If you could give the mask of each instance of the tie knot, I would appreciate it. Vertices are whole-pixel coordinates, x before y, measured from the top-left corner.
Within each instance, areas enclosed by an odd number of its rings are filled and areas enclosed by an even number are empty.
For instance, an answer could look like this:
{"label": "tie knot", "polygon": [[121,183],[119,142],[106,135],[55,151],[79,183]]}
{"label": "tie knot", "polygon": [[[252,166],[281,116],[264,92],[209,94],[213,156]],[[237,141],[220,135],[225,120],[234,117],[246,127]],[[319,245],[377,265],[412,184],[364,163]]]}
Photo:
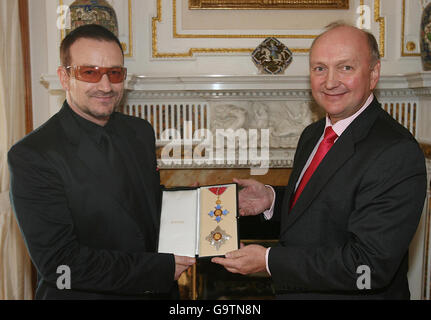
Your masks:
{"label": "tie knot", "polygon": [[328,126],[325,130],[324,139],[324,141],[332,143],[338,138],[338,136],[332,128],[332,126]]}

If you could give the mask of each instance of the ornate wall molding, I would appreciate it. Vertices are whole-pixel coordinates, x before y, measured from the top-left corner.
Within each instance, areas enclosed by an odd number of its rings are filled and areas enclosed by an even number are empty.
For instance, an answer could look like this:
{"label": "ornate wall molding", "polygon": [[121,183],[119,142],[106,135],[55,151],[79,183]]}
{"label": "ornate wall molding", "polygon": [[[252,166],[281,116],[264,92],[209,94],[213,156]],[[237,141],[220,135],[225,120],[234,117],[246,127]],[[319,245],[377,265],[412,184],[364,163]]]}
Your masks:
{"label": "ornate wall molding", "polygon": [[[229,33],[223,34],[218,34],[213,31],[208,34],[200,34],[182,33],[178,31],[177,22],[177,0],[172,0],[172,18],[170,22],[166,15],[162,0],[156,0],[157,14],[152,19],[152,54],[153,58],[192,58],[196,53],[213,54],[226,54],[239,53],[237,54],[251,53],[255,48],[235,47],[222,47],[218,48],[212,47],[192,47],[185,51],[181,52],[162,52],[159,48],[160,41],[158,37],[158,24],[165,23],[168,19],[168,23],[172,23],[172,35],[173,39],[177,38],[198,39],[206,38],[217,39],[239,39],[262,38],[271,37],[291,39],[308,39],[310,42],[306,47],[291,47],[290,50],[295,53],[308,53],[311,42],[320,32],[313,31],[311,34],[282,33],[274,34],[234,34]],[[381,56],[385,57],[385,44],[386,24],[385,19],[381,14],[381,5],[380,0],[374,0],[373,4],[370,0],[365,3],[365,0],[360,0],[358,5],[362,6],[366,5],[374,8],[373,15],[374,22],[378,24],[378,38]],[[359,13],[360,20],[364,20],[365,11],[361,10]],[[294,0],[295,4],[301,3]]]}
{"label": "ornate wall molding", "polygon": [[236,1],[228,0],[189,0],[189,8],[192,9],[273,9],[344,9],[349,9],[349,0],[280,0],[276,1],[250,0],[234,0]]}

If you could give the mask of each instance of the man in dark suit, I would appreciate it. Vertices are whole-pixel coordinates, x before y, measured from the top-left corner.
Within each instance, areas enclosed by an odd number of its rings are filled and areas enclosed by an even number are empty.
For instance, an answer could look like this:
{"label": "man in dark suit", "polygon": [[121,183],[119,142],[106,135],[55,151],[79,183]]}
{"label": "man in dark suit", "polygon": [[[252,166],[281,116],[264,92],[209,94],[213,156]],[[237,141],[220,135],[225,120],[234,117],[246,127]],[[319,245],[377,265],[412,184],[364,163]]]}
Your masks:
{"label": "man in dark suit", "polygon": [[127,298],[150,299],[175,298],[178,293],[175,280],[196,260],[192,258],[156,253],[160,206],[160,179],[156,164],[154,132],[150,124],[144,120],[114,112],[123,95],[126,72],[121,44],[113,34],[101,26],[87,25],[73,30],[63,41],[60,49],[62,66],[58,67],[58,75],[66,94],[66,99],[60,111],[39,128],[12,147],[8,155],[11,177],[11,199],[19,225],[38,275],[36,299],[116,299]]}
{"label": "man in dark suit", "polygon": [[380,60],[377,42],[372,34],[344,24],[334,24],[314,41],[310,53],[310,76],[312,93],[315,100],[326,113],[326,118],[312,124],[304,130],[299,140],[289,183],[286,188],[272,188],[251,180],[237,180],[244,188],[240,193],[239,205],[241,215],[256,215],[263,212],[266,218],[281,219],[281,225],[279,246],[267,249],[257,245],[250,245],[213,260],[232,272],[244,274],[266,270],[272,277],[278,297],[285,299],[408,299],[410,295],[407,281],[408,259],[408,248],[420,219],[426,192],[426,173],[424,156],[414,137],[383,110],[373,94],[380,75]]}

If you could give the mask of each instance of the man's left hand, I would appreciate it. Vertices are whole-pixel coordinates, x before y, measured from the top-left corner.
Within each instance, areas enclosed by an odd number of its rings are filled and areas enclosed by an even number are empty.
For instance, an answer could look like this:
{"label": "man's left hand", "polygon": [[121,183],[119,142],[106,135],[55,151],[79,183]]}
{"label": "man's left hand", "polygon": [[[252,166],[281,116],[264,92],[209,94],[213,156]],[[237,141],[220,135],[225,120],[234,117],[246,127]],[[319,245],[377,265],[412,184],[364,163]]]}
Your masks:
{"label": "man's left hand", "polygon": [[227,253],[226,252],[225,258],[218,257],[212,258],[212,262],[219,264],[225,267],[226,270],[233,273],[238,273],[244,275],[263,271],[266,272],[266,248],[262,246],[258,245],[251,245],[245,246],[241,243],[241,249]]}

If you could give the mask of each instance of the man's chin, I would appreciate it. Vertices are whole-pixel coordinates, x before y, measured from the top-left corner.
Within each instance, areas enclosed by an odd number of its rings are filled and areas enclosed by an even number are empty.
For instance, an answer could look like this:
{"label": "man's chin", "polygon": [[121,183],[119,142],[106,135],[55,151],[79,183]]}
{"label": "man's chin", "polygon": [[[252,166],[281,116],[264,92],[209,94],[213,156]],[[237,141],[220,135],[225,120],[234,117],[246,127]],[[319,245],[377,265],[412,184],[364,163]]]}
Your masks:
{"label": "man's chin", "polygon": [[111,116],[115,109],[115,106],[110,106],[108,107],[98,108],[95,110],[90,110],[89,115],[96,119],[101,120],[107,120]]}

